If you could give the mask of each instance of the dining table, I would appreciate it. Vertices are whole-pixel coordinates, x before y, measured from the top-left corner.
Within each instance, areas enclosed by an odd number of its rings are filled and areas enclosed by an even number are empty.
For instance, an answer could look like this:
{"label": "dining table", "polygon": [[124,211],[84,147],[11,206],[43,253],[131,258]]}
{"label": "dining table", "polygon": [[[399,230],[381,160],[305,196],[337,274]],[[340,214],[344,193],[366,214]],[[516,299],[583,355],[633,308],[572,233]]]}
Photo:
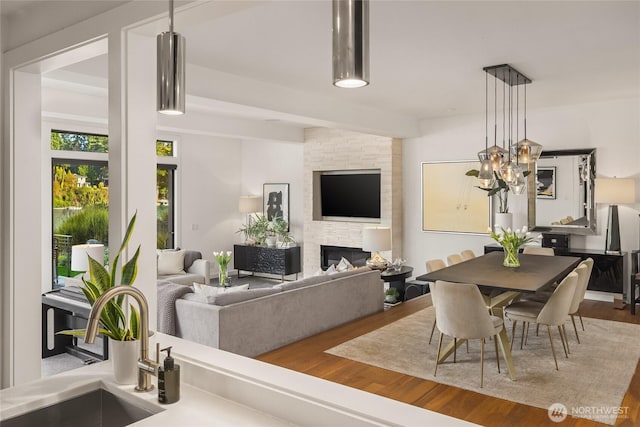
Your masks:
{"label": "dining table", "polygon": [[[417,277],[416,280],[431,282],[442,281],[475,284],[482,290],[492,291],[485,298],[488,307],[495,316],[503,317],[503,307],[508,304],[523,293],[534,293],[561,280],[571,272],[579,263],[581,259],[577,257],[565,256],[550,256],[526,254],[519,254],[520,267],[509,267],[503,266],[504,254],[500,252],[491,252]],[[505,328],[498,335],[501,350],[508,367],[509,375],[512,380],[516,379],[510,347]],[[449,344],[440,355],[439,363],[448,358],[465,340],[459,339]]]}

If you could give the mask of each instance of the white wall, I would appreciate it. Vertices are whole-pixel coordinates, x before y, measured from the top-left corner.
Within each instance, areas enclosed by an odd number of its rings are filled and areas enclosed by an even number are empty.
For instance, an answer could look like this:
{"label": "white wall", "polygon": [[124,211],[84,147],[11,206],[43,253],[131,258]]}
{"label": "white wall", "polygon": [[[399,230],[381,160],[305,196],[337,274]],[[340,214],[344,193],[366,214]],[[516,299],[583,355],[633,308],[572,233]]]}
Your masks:
{"label": "white wall", "polygon": [[[635,177],[637,181],[637,192],[640,193],[640,99],[632,98],[528,111],[528,137],[543,145],[548,150],[587,148],[597,148],[596,169],[598,177]],[[425,261],[434,258],[444,258],[449,254],[469,248],[478,254],[483,253],[483,245],[493,241],[485,236],[421,232],[421,186],[420,163],[426,161],[475,159],[476,153],[483,148],[484,124],[484,115],[456,117],[423,122],[424,136],[405,140],[403,145],[404,193],[405,256],[417,275],[425,273]],[[640,204],[619,207],[623,251],[631,251],[639,246],[639,229],[638,212]],[[607,206],[597,206],[598,234],[593,236],[572,236],[571,245],[577,248],[604,249],[607,212]],[[519,199],[517,206],[512,203],[517,196],[510,195],[510,205],[515,214],[515,226],[524,226],[524,206]]]}
{"label": "white wall", "polygon": [[[263,183],[289,183],[289,208],[290,232],[299,244],[303,242],[303,171],[303,163],[304,143],[289,143],[266,141],[257,141],[243,140],[242,145],[241,191],[240,195],[251,195],[263,197]],[[237,199],[236,202],[236,216],[238,220],[238,226],[246,221],[245,214],[237,214]],[[236,242],[241,242],[243,238],[239,233],[236,238]]]}

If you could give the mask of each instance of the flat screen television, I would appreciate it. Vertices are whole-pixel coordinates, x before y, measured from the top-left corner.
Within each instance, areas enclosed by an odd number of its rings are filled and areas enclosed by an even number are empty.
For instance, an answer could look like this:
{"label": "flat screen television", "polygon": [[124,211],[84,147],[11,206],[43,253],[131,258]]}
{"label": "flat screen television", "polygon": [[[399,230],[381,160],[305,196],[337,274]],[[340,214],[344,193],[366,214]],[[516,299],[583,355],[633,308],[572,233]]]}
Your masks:
{"label": "flat screen television", "polygon": [[320,178],[321,216],[326,217],[381,219],[381,175],[379,171],[333,171],[331,172],[321,172]]}

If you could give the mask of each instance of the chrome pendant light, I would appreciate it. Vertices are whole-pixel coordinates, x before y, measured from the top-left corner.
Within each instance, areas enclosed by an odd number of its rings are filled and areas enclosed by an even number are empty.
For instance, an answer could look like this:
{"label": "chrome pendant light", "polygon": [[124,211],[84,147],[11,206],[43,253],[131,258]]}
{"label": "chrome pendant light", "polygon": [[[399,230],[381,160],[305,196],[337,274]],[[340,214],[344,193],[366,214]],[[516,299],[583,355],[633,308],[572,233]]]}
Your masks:
{"label": "chrome pendant light", "polygon": [[185,39],[179,34],[173,31],[173,23],[174,11],[173,0],[169,0],[169,14],[170,24],[169,31],[161,33],[157,37],[157,111],[164,114],[173,115],[185,114]]}
{"label": "chrome pendant light", "polygon": [[333,84],[338,87],[345,88],[356,88],[365,86],[369,84],[369,0],[333,0]]}
{"label": "chrome pendant light", "polygon": [[481,162],[478,178],[479,186],[484,189],[489,189],[493,187],[494,183],[494,174],[491,160],[489,159],[488,152],[488,74],[485,73],[485,152],[484,150],[485,158]]}
{"label": "chrome pendant light", "polygon": [[[503,82],[509,82],[509,104],[508,102],[509,113],[508,118],[509,122],[508,129],[509,133],[508,144],[508,161],[504,163],[500,169],[500,176],[506,184],[511,185],[515,183],[517,178],[518,172],[520,172],[518,165],[512,161],[511,157],[512,137],[512,94],[511,67],[508,68],[508,81],[503,74]],[[504,138],[504,125],[506,121],[504,117],[505,108],[504,103],[505,92],[503,83],[503,136]],[[505,142],[503,138],[503,145]]]}
{"label": "chrome pendant light", "polygon": [[[526,189],[526,178],[524,174],[523,167],[524,166],[520,165],[518,154],[518,150],[515,150],[516,165],[518,166],[514,180],[509,185],[510,191],[515,195],[519,195],[523,194]],[[519,136],[519,76],[518,77],[518,81],[516,87],[516,141],[518,140]]]}

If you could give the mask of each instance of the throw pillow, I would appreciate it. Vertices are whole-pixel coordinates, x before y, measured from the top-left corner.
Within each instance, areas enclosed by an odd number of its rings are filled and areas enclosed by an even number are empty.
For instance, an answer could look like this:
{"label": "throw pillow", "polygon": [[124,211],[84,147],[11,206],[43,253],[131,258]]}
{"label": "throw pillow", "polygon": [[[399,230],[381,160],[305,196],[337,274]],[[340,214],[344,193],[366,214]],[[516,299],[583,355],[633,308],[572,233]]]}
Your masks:
{"label": "throw pillow", "polygon": [[325,272],[325,274],[334,274],[338,272],[335,265],[333,263]]}
{"label": "throw pillow", "polygon": [[342,257],[340,261],[336,267],[336,270],[340,272],[345,271],[351,270],[354,268],[353,266],[346,258]]}
{"label": "throw pillow", "polygon": [[221,288],[214,286],[206,285],[195,282],[193,282],[193,284],[194,292],[199,295],[208,296],[216,296]]}
{"label": "throw pillow", "polygon": [[225,288],[218,287],[218,294],[229,293],[237,292],[250,289],[249,288],[249,284],[245,284],[243,285],[233,286]]}
{"label": "throw pillow", "polygon": [[318,276],[322,276],[326,275],[326,272],[320,268],[319,268],[312,277]]}
{"label": "throw pillow", "polygon": [[184,251],[163,251],[158,254],[158,268],[157,275],[185,274],[184,269]]}

